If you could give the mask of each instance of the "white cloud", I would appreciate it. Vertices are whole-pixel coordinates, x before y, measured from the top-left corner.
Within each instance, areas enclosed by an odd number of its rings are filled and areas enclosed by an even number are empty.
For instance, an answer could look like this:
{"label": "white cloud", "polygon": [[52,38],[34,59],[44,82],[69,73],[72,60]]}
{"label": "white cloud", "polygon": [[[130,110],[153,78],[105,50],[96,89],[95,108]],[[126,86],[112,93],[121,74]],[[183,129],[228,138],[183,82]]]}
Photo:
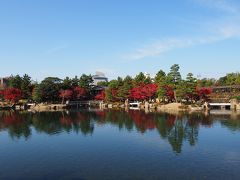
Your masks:
{"label": "white cloud", "polygon": [[224,40],[230,38],[235,37],[240,35],[239,33],[240,28],[238,27],[233,27],[227,26],[226,28],[222,27],[224,28],[219,29],[219,33],[215,35],[206,37],[202,37],[194,38],[190,37],[184,38],[173,38],[160,41],[153,43],[154,44],[145,45],[145,47],[140,48],[136,50],[132,53],[125,56],[126,59],[136,60],[138,59],[142,59],[148,57],[153,57],[158,56],[166,52],[176,49],[189,47],[197,45],[208,44],[213,43]]}
{"label": "white cloud", "polygon": [[63,44],[65,45],[60,45],[47,50],[47,53],[50,54],[58,52],[63,50],[69,47],[69,45]]}
{"label": "white cloud", "polygon": [[214,43],[225,40],[231,38],[235,38],[240,36],[240,14],[238,10],[238,6],[234,6],[228,3],[224,0],[196,0],[202,4],[207,5],[213,8],[227,12],[228,14],[227,18],[223,17],[223,18],[214,22],[208,22],[207,25],[203,23],[199,26],[206,26],[206,32],[203,32],[208,35],[196,37],[173,38],[169,38],[162,40],[158,40],[150,44],[146,44],[141,47],[136,49],[133,53],[130,53],[124,56],[124,59],[134,60],[141,59],[148,57],[153,57],[158,56],[164,53],[175,49],[191,47],[192,46],[206,44]]}
{"label": "white cloud", "polygon": [[141,48],[137,49],[134,53],[126,55],[125,58],[128,59],[133,59],[133,60],[137,59],[141,59],[146,57],[150,57],[157,56],[161,54],[176,48],[181,48],[190,46],[194,43],[192,39],[186,39],[170,38],[172,39],[168,39],[161,41],[159,41]]}
{"label": "white cloud", "polygon": [[239,36],[240,32],[240,25],[227,25],[229,26],[221,27],[219,28],[219,32],[221,33],[223,37],[228,38]]}
{"label": "white cloud", "polygon": [[198,2],[203,5],[210,7],[210,8],[214,8],[219,10],[224,11],[228,13],[239,13],[239,7],[233,4],[234,3],[230,0],[195,0]]}

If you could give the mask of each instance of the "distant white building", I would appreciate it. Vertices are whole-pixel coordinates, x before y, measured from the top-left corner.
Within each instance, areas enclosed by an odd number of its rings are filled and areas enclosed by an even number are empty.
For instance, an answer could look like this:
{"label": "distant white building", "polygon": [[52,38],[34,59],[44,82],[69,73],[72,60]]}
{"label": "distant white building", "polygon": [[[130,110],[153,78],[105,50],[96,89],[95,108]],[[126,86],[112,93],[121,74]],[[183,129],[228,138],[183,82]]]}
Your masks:
{"label": "distant white building", "polygon": [[6,78],[0,78],[0,89],[6,88],[8,86],[9,80],[11,78],[8,77],[4,77]]}
{"label": "distant white building", "polygon": [[151,77],[150,73],[145,72],[145,74],[144,72],[145,77],[150,78],[151,78]]}
{"label": "distant white building", "polygon": [[105,77],[104,73],[100,72],[97,71],[95,75],[92,76],[93,80],[93,85],[96,85],[100,82],[108,82],[108,78],[106,77]]}

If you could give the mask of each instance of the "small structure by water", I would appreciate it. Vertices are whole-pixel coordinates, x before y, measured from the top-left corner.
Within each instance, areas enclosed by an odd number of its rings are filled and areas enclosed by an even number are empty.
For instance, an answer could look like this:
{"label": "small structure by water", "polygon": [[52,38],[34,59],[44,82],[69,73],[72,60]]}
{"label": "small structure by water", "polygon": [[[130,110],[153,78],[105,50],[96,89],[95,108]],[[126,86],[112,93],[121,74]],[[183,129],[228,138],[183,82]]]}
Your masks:
{"label": "small structure by water", "polygon": [[210,108],[212,109],[216,109],[227,110],[225,109],[230,110],[231,108],[231,103],[209,103]]}

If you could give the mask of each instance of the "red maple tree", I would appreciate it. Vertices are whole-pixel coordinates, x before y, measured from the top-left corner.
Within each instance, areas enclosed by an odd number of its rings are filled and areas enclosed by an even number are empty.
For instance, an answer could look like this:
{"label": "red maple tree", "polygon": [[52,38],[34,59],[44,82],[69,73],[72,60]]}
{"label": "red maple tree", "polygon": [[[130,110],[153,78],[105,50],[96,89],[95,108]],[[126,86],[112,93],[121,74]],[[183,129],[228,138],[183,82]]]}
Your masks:
{"label": "red maple tree", "polygon": [[196,90],[198,98],[198,99],[202,99],[206,101],[208,100],[208,95],[212,93],[212,89],[210,88],[197,88]]}
{"label": "red maple tree", "polygon": [[80,99],[85,98],[87,94],[87,90],[84,88],[78,86],[74,88],[73,93],[74,91],[74,96],[78,99]]}
{"label": "red maple tree", "polygon": [[69,99],[68,100],[72,98],[73,92],[72,90],[61,90],[59,94],[59,97],[62,98],[62,103],[63,103],[65,99]]}
{"label": "red maple tree", "polygon": [[137,87],[132,88],[129,92],[130,92],[129,98],[133,100],[144,100],[149,99],[154,97],[157,91],[157,86],[158,88],[157,84],[147,84],[145,85],[143,84]]}
{"label": "red maple tree", "polygon": [[105,91],[102,91],[95,96],[95,100],[104,100],[105,98]]}
{"label": "red maple tree", "polygon": [[153,98],[156,94],[158,86],[157,84],[146,84],[148,85],[144,85],[142,89],[142,91],[144,95],[147,99]]}
{"label": "red maple tree", "polygon": [[15,102],[14,103],[20,100],[22,96],[22,93],[20,89],[14,88],[9,88],[5,90],[4,91],[4,99],[11,102]]}
{"label": "red maple tree", "polygon": [[174,90],[172,86],[170,86],[166,85],[165,87],[166,91],[166,95],[169,101],[173,101],[174,99]]}
{"label": "red maple tree", "polygon": [[4,90],[0,90],[0,98],[1,100],[4,96]]}

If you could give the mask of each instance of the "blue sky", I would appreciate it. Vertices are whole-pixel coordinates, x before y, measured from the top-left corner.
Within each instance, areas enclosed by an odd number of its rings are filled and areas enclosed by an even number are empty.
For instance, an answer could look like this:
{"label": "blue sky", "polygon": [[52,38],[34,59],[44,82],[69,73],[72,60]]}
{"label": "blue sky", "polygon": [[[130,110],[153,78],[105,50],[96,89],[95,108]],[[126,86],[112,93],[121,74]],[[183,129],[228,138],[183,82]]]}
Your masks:
{"label": "blue sky", "polygon": [[93,74],[97,71],[103,71],[110,79],[118,76],[133,75],[141,71],[154,74],[161,69],[168,71],[171,65],[176,63],[180,65],[183,76],[190,72],[200,77],[219,77],[228,72],[236,72],[240,70],[240,2],[236,0],[125,0],[118,1],[110,0],[6,0],[0,0],[0,76],[7,76],[11,74],[30,74],[34,79],[41,80],[46,76],[71,77],[84,73]]}

